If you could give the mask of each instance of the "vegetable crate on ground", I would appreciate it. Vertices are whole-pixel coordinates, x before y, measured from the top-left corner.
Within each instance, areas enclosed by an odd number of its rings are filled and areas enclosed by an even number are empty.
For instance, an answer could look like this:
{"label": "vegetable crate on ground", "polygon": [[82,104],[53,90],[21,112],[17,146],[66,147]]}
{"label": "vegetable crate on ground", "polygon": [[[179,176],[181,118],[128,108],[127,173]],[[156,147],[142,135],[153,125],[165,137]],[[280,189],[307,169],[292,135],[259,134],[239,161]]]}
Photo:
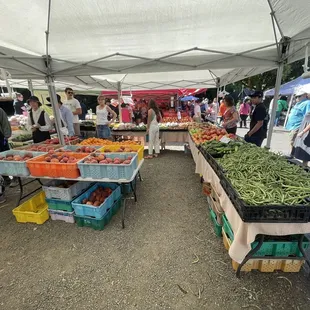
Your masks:
{"label": "vegetable crate on ground", "polygon": [[113,215],[117,213],[117,211],[121,208],[121,204],[122,200],[121,198],[113,204],[111,208],[107,210],[107,211],[102,217],[98,219],[90,217],[83,217],[76,215],[74,215],[75,220],[77,224],[77,226],[82,227],[90,227],[94,229],[95,230],[103,230],[110,221]]}
{"label": "vegetable crate on ground", "polygon": [[222,225],[222,216],[224,212],[221,206],[220,200],[219,196],[211,184],[211,192],[209,197],[208,198],[208,202],[210,206],[210,207],[214,212],[216,214],[217,222]]}
{"label": "vegetable crate on ground", "polygon": [[[32,176],[41,177],[49,177],[56,178],[60,177],[73,178],[77,178],[80,176],[80,172],[78,168],[77,162],[73,163],[60,163],[48,162],[44,161],[45,156],[40,156],[27,162],[27,166]],[[68,153],[68,155],[80,160],[88,156],[87,154],[81,153]]]}
{"label": "vegetable crate on ground", "polygon": [[[104,216],[108,209],[110,209],[116,201],[118,201],[121,197],[121,188],[118,184],[114,183],[97,183],[91,187],[84,193],[77,198],[72,202],[72,206],[77,216],[85,217],[85,216],[93,218],[100,219]],[[110,195],[104,199],[104,202],[97,206],[84,204],[83,201],[93,199],[93,200],[97,199],[95,192],[98,188],[111,189],[112,191]]]}
{"label": "vegetable crate on ground", "polygon": [[222,226],[217,220],[217,216],[215,212],[210,208],[210,218],[212,222],[214,227],[214,231],[216,235],[216,236],[221,237],[222,235]]}
{"label": "vegetable crate on ground", "polygon": [[240,197],[230,182],[227,178],[223,176],[220,180],[221,185],[230,199],[236,210],[241,218],[245,222],[249,222],[282,223],[304,223],[309,222],[310,218],[310,205],[263,205],[251,206],[246,204]]}
{"label": "vegetable crate on ground", "polygon": [[133,174],[136,169],[138,165],[138,161],[137,154],[133,155],[132,153],[105,153],[105,157],[113,159],[116,158],[125,159],[129,156],[133,156],[130,164],[101,164],[83,163],[81,160],[78,164],[79,170],[80,168],[82,178],[88,178],[99,179],[106,178],[114,180],[129,180],[132,178]]}
{"label": "vegetable crate on ground", "polygon": [[[251,259],[243,266],[241,270],[244,271],[258,270],[262,272],[273,272],[277,270],[281,270],[285,272],[299,272],[305,260],[294,260],[293,257],[302,257],[302,253],[300,251],[298,245],[298,236],[273,236],[263,242],[261,247],[254,255],[258,259]],[[230,246],[234,239],[234,235],[230,225],[225,215],[223,215],[223,229],[222,227],[223,242],[226,249],[229,250]],[[302,244],[303,249],[308,249],[310,245],[309,239],[306,239]],[[232,260],[232,265],[234,270],[237,270],[239,264]],[[254,241],[251,245],[252,250],[257,246],[258,242]],[[283,257],[287,257],[287,259],[283,259]],[[281,256],[281,259],[276,258]]]}
{"label": "vegetable crate on ground", "polygon": [[52,180],[42,187],[43,191],[45,192],[46,198],[51,199],[57,199],[65,201],[70,201],[77,197],[79,195],[85,190],[89,188],[89,187],[93,185],[93,183],[89,182],[82,182],[68,181],[56,180]]}
{"label": "vegetable crate on ground", "polygon": [[[115,153],[138,153],[138,161],[140,162],[144,157],[144,146],[138,145],[108,145],[110,146],[105,146],[100,149],[101,152],[108,153],[110,152]],[[121,150],[123,151],[120,151]]]}
{"label": "vegetable crate on ground", "polygon": [[54,210],[49,209],[48,211],[50,216],[52,220],[56,220],[63,221],[67,223],[75,223],[74,217],[74,213],[73,211],[71,212],[62,211]]}
{"label": "vegetable crate on ground", "polygon": [[[0,175],[19,176],[29,176],[30,172],[27,166],[27,162],[31,159],[24,161],[4,160],[0,160]],[[47,153],[41,152],[35,152],[19,150],[20,151],[14,150],[9,150],[0,153],[0,157],[5,157],[9,155],[15,156],[19,156],[23,157],[27,155],[28,154],[33,156],[32,160],[33,159],[36,158],[41,155],[45,154]]]}
{"label": "vegetable crate on ground", "polygon": [[46,199],[46,201],[48,205],[48,209],[51,210],[60,211],[73,212],[72,201],[66,201],[55,199]]}
{"label": "vegetable crate on ground", "polygon": [[13,213],[15,217],[17,222],[24,223],[31,223],[42,224],[49,219],[48,207],[45,200],[45,195],[43,191],[34,196],[30,199],[19,206],[17,208],[13,209]]}

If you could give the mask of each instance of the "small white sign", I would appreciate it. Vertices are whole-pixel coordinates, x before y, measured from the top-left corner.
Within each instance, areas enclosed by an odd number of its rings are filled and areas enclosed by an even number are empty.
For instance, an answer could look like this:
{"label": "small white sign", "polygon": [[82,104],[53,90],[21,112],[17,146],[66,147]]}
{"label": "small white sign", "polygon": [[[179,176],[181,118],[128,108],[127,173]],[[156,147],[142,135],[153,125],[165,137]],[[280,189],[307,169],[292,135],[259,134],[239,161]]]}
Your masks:
{"label": "small white sign", "polygon": [[225,136],[223,136],[219,141],[227,144],[228,143],[232,140],[231,139]]}

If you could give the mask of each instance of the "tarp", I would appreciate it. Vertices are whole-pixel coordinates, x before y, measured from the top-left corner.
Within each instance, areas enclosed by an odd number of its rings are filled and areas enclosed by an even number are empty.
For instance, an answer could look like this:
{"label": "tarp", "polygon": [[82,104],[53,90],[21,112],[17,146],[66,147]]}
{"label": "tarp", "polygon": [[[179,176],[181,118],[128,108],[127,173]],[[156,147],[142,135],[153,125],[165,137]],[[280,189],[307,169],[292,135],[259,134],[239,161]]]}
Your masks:
{"label": "tarp", "polygon": [[189,101],[198,100],[199,98],[192,96],[186,96],[180,99],[182,101]]}
{"label": "tarp", "polygon": [[[310,37],[309,19],[310,1],[306,0],[287,1],[283,0],[194,0],[173,1],[161,0],[148,1],[124,0],[65,0],[34,0],[30,2],[22,0],[0,0],[1,10],[0,66],[10,71],[13,79],[28,79],[43,80],[48,73],[57,80],[74,85],[83,85],[93,89],[116,89],[117,82],[122,82],[122,89],[210,88],[219,85],[225,85],[274,68],[278,66],[280,48],[277,43],[286,36],[287,46],[283,59],[289,62],[303,58],[305,46]],[[47,40],[45,33],[49,34]]]}
{"label": "tarp", "polygon": [[[282,95],[286,95],[286,96],[294,94],[294,91],[298,89],[299,87],[303,86],[303,89],[305,89],[305,87],[309,88],[309,94],[310,92],[310,78],[306,79],[301,78],[303,77],[298,77],[298,78],[284,84],[280,86],[280,92],[278,92]],[[274,96],[274,89],[272,89],[265,91],[264,94],[266,96]]]}

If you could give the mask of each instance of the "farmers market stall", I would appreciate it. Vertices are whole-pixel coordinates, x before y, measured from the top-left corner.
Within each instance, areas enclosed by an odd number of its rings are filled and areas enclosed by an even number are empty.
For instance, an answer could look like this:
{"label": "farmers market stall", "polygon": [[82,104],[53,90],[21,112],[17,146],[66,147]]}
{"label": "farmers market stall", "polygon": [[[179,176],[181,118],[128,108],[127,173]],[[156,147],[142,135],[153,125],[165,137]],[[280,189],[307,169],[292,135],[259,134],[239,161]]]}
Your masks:
{"label": "farmers market stall", "polygon": [[[18,222],[34,222],[42,225],[50,216],[54,219],[58,219],[72,223],[77,222],[78,226],[89,226],[95,229],[103,229],[114,213],[120,208],[122,199],[123,210],[122,215],[122,227],[124,228],[126,202],[132,198],[137,202],[136,185],[137,177],[142,181],[140,169],[144,161],[143,157],[144,147],[131,142],[121,143],[114,143],[110,141],[101,139],[88,139],[83,141],[81,145],[71,145],[61,146],[52,142],[60,142],[55,138],[44,142],[50,144],[34,144],[18,149],[0,152],[0,174],[17,177],[20,188],[18,207],[12,210]],[[38,191],[40,187],[23,196],[24,188],[35,181],[41,184],[42,179],[51,180],[48,184],[44,184],[43,188],[45,195],[41,192],[19,206],[22,200]],[[71,196],[67,199],[62,199],[63,185]],[[35,180],[23,183],[23,178]],[[102,196],[105,189],[108,195]],[[114,195],[114,190],[119,194]]]}
{"label": "farmers market stall", "polygon": [[[215,215],[214,223],[219,235],[223,235],[224,242],[233,261],[233,265],[239,277],[242,270],[258,269],[262,271],[271,271],[278,269],[285,271],[299,271],[303,260],[307,261],[304,249],[309,248],[309,242],[304,240],[304,234],[310,233],[310,203],[306,199],[303,205],[298,206],[300,197],[304,198],[309,197],[310,187],[304,184],[305,189],[299,188],[298,179],[306,180],[310,176],[299,167],[288,163],[278,155],[270,153],[264,149],[236,141],[233,147],[224,146],[217,140],[203,140],[203,137],[210,139],[210,135],[198,133],[200,131],[210,132],[210,126],[207,130],[198,127],[190,130],[189,144],[196,166],[195,172],[201,175],[204,181],[211,185],[208,198]],[[229,164],[234,153],[241,165],[246,165],[248,159],[250,165],[245,168],[248,172],[248,176],[244,181],[251,190],[251,173],[255,175],[255,157],[261,158],[265,152],[272,166],[272,160],[280,161],[281,168],[277,167],[280,171],[285,171],[290,174],[288,178],[292,178],[296,182],[294,186],[287,185],[286,192],[299,190],[299,197],[281,196],[283,200],[292,201],[293,206],[272,203],[273,199],[277,199],[277,193],[280,189],[275,188],[275,198],[268,194],[273,190],[264,190],[258,179],[254,181],[257,185],[258,197],[258,205],[246,207],[234,187],[237,186],[238,191],[242,193],[240,186],[241,180],[233,181],[233,187],[227,176],[233,180],[234,173],[230,172]],[[267,257],[259,250],[266,245],[263,240],[270,240],[270,236],[293,236],[297,235],[292,244],[285,240],[290,248],[293,244],[297,255],[289,257],[284,250],[276,255],[272,253]],[[214,156],[220,156],[219,152],[227,152],[223,158],[214,158],[206,150],[212,152]],[[254,204],[253,198],[255,194],[253,189],[253,195],[248,198]],[[236,176],[244,177],[239,169]],[[261,266],[255,265],[255,261],[261,263]],[[216,134],[223,135],[220,129]],[[261,174],[268,175],[265,169]],[[211,132],[218,130],[215,126]],[[283,180],[287,178],[282,172]],[[212,144],[218,146],[210,148]],[[238,165],[233,161],[231,165]],[[226,235],[230,233],[230,240]],[[253,154],[249,153],[252,148]],[[297,174],[294,178],[292,173]]]}

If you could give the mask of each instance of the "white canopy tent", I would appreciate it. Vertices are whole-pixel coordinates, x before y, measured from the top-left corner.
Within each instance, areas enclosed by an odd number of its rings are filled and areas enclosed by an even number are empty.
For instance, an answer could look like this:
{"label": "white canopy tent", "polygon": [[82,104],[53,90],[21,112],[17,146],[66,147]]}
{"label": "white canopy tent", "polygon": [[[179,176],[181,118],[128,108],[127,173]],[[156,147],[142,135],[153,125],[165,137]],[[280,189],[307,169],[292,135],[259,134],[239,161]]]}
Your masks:
{"label": "white canopy tent", "polygon": [[[280,85],[284,61],[290,62],[303,57],[305,46],[310,40],[309,18],[310,4],[308,0],[287,1],[283,0],[195,0],[166,1],[168,0],[141,1],[127,0],[78,0],[34,0],[30,3],[22,0],[0,0],[1,9],[0,67],[9,71],[13,79],[34,80],[45,80],[55,100],[54,81],[68,83],[74,87],[104,88],[120,90],[121,84],[123,89],[158,89],[176,87],[218,87],[278,67],[278,78],[276,88]],[[267,145],[270,144],[272,128],[270,128]],[[274,108],[270,123],[272,127],[275,113]]]}

